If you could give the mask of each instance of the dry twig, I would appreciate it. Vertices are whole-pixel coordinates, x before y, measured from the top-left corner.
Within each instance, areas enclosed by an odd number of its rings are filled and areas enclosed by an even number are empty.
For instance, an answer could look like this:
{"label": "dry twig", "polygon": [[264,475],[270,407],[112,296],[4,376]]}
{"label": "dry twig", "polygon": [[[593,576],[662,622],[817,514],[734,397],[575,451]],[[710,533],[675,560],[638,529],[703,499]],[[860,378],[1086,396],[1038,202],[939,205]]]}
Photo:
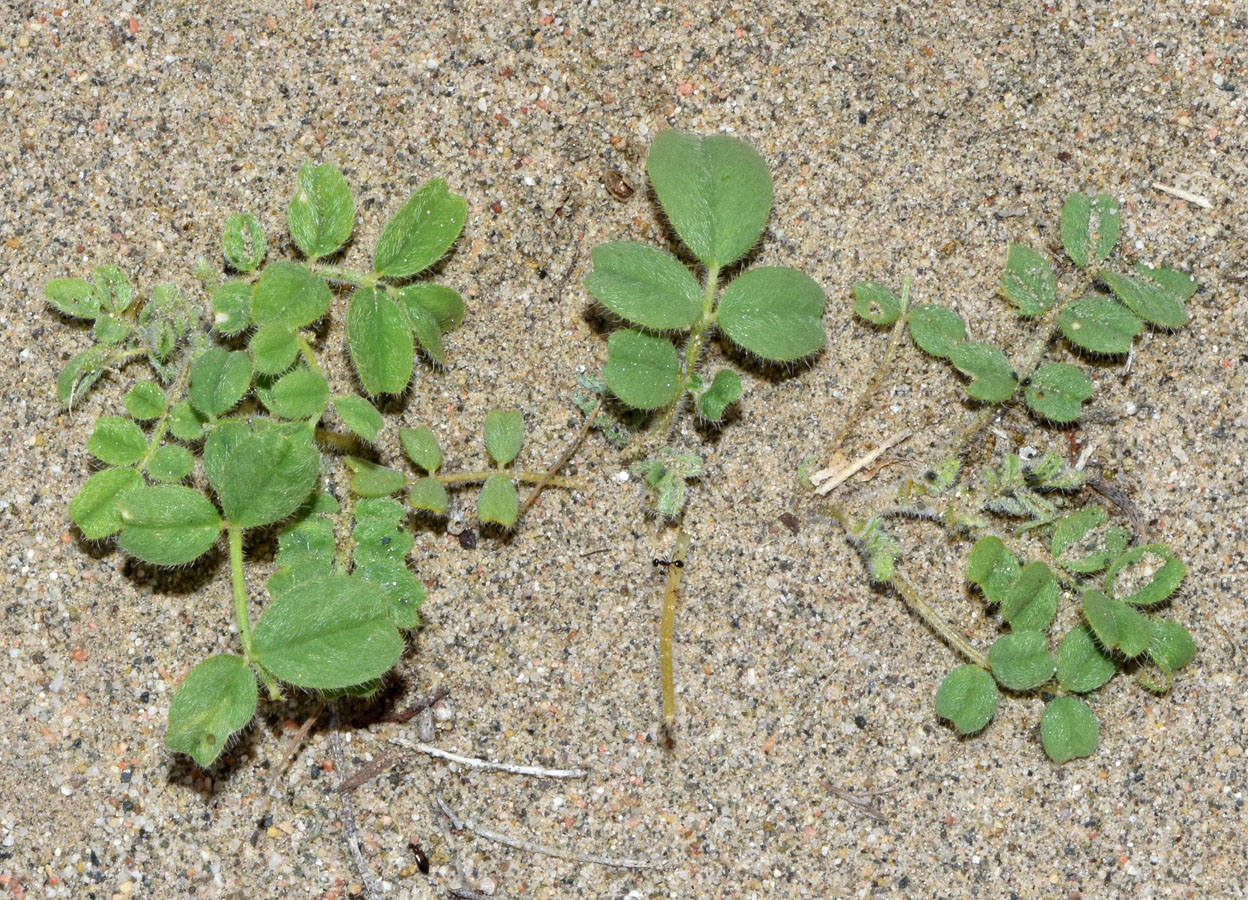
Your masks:
{"label": "dry twig", "polygon": [[560,769],[492,762],[477,758],[463,756],[428,744],[410,741],[398,737],[390,739],[391,743],[431,756],[470,767],[500,771],[515,774],[554,778],[583,778],[589,773],[584,768]]}
{"label": "dry twig", "polygon": [[905,441],[911,436],[911,432],[904,432],[899,435],[895,436],[846,467],[839,469],[828,468],[815,473],[810,478],[811,482],[816,485],[816,494],[825,495],[839,486],[855,474],[868,466],[889,449]]}

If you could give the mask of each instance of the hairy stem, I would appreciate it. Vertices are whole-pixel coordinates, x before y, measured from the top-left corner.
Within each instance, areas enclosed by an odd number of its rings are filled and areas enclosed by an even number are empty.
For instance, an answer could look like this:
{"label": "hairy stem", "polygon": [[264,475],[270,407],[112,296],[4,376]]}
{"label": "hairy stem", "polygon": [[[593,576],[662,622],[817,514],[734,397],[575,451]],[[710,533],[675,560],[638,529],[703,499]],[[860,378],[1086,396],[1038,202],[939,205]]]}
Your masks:
{"label": "hairy stem", "polygon": [[245,657],[249,659],[253,658],[252,636],[244,574],[242,541],[243,529],[235,524],[227,526],[230,564],[235,616]]}
{"label": "hairy stem", "polygon": [[673,654],[674,630],[677,595],[690,538],[682,529],[678,534],[668,568],[661,621],[660,656],[664,726],[668,739],[672,740],[675,723],[675,699]]}
{"label": "hairy stem", "polygon": [[910,609],[924,621],[938,636],[970,662],[986,670],[991,671],[988,659],[957,633],[952,626],[941,617],[909,581],[895,570],[889,583],[896,589]]}
{"label": "hairy stem", "polygon": [[[541,473],[502,471],[503,474],[516,481],[529,484],[543,484],[549,486],[580,489],[586,487],[586,483],[583,479],[554,476],[547,477],[549,473]],[[433,474],[433,478],[445,485],[484,482],[502,470],[491,470],[445,474]]]}
{"label": "hairy stem", "polygon": [[368,273],[346,268],[316,263],[309,263],[308,268],[315,274],[329,280],[364,287],[376,287],[380,282],[381,276],[374,273]]}

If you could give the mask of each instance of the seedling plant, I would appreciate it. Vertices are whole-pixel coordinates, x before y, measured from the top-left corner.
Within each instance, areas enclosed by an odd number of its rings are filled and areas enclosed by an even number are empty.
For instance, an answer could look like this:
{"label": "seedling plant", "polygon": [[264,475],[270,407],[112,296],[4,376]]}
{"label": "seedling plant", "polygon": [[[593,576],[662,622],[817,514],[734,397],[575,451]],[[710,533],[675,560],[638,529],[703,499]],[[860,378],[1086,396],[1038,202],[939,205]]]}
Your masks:
{"label": "seedling plant", "polygon": [[[1185,565],[1166,544],[1133,542],[1131,507],[1124,505],[1126,528],[1105,507],[1082,501],[1094,486],[1111,497],[1116,493],[1051,450],[1028,459],[1014,452],[970,475],[963,463],[974,438],[1007,409],[1021,405],[1040,425],[1074,423],[1094,390],[1082,366],[1049,360],[1061,341],[1076,355],[1099,361],[1130,354],[1135,337],[1147,329],[1178,329],[1188,321],[1185,304],[1198,286],[1185,272],[1136,264],[1130,272],[1106,265],[1119,232],[1120,210],[1111,196],[1076,194],[1064,203],[1060,223],[1061,243],[1073,269],[1073,287],[1059,299],[1057,271],[1042,253],[1020,244],[1009,245],[1000,291],[1022,317],[1036,322],[1036,337],[1015,364],[997,346],[969,340],[965,321],[948,306],[908,304],[908,284],[900,297],[882,284],[861,281],[852,288],[855,314],[874,326],[893,329],[881,375],[904,333],[927,355],[946,360],[966,379],[965,391],[981,410],[921,479],[905,479],[889,501],[862,515],[852,515],[839,504],[831,510],[863,553],[872,581],[891,585],[934,632],[967,661],[946,676],[935,695],[936,712],[962,734],[978,733],[991,720],[1002,692],[1040,696],[1046,701],[1039,732],[1045,752],[1057,763],[1092,754],[1098,743],[1098,724],[1087,698],[1122,671],[1133,672],[1144,689],[1163,694],[1196,652],[1194,641],[1184,625],[1163,616],[1185,575]],[[965,578],[998,615],[1001,631],[985,653],[964,637],[964,629],[944,620],[920,588],[901,573],[902,541],[887,529],[889,521],[903,518],[932,523],[951,535],[972,540]],[[1077,602],[1078,620],[1058,639],[1050,636],[1064,598]]]}
{"label": "seedling plant", "polygon": [[[69,515],[87,540],[114,539],[122,551],[155,567],[184,567],[208,552],[225,533],[240,652],[214,655],[195,666],[177,689],[170,708],[165,746],[208,766],[255,714],[260,680],[271,699],[282,697],[283,684],[336,696],[370,694],[403,652],[402,631],[416,627],[425,587],[406,565],[415,542],[403,527],[407,511],[393,496],[407,490],[408,505],[439,516],[448,510],[447,487],[482,482],[477,509],[482,521],[510,528],[520,509],[514,481],[563,481],[511,469],[524,439],[520,412],[495,410],[486,415],[483,438],[495,468],[478,472],[442,473],[442,450],[430,427],[404,428],[398,434],[403,453],[423,474],[416,477],[369,460],[385,421],[369,397],[404,392],[413,376],[417,345],[432,361],[443,361],[442,336],[462,321],[463,301],[452,288],[416,279],[450,250],[465,221],[466,203],[437,178],[416,189],[379,233],[368,272],[326,261],[342,252],[355,227],[355,204],[342,173],[335,166],[306,164],[287,210],[288,229],[303,258],[266,261],[268,242],[253,215],[232,215],[225,224],[221,251],[233,276],[223,281],[204,263],[196,272],[211,295],[211,330],[198,306],[174,285],[160,285],[141,298],[116,266],[99,267],[88,280],[67,277],[46,285],[48,303],[67,316],[92,322],[93,346],[71,359],[57,380],[60,401],[70,407],[106,374],[142,360],[154,376],[134,382],[122,399],[124,414],[99,417],[86,446],[101,465],[70,501]],[[351,289],[346,312],[346,342],[358,389],[334,394],[318,357],[315,330],[343,285]],[[270,600],[253,625],[243,541],[250,534],[280,525],[275,569],[265,585]],[[322,447],[358,452],[343,459],[351,474],[342,504],[323,488],[322,473],[328,468]],[[331,411],[346,433],[320,427]]]}

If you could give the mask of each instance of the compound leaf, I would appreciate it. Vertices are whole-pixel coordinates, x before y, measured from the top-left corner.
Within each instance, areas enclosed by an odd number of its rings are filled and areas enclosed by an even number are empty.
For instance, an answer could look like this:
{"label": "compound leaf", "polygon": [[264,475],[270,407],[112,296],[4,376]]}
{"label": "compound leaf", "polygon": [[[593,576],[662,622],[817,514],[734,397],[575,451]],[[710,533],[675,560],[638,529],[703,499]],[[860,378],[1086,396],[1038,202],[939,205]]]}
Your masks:
{"label": "compound leaf", "polygon": [[188,397],[192,405],[205,416],[214,417],[223,414],[236,405],[250,388],[253,371],[252,362],[247,354],[239,351],[231,352],[219,347],[212,347],[200,355],[191,366]]}
{"label": "compound leaf", "polygon": [[522,415],[519,411],[509,410],[490,410],[487,414],[484,425],[484,439],[488,453],[498,466],[505,466],[511,463],[519,453],[522,444],[524,424]]}
{"label": "compound leaf", "polygon": [[960,666],[949,673],[938,688],[935,701],[937,714],[953,723],[959,734],[970,734],[981,730],[993,716],[999,697],[999,692],[995,681],[989,673],[980,667],[968,664]]}
{"label": "compound leaf", "polygon": [[328,284],[299,263],[290,261],[279,261],[268,265],[254,286],[251,301],[251,316],[258,325],[280,324],[292,329],[304,327],[322,317],[328,310],[331,298]]}
{"label": "compound leaf", "polygon": [[87,442],[87,449],[92,455],[106,463],[116,466],[128,466],[142,458],[147,449],[147,440],[142,430],[131,419],[115,416],[105,416],[98,419]]}
{"label": "compound leaf", "polygon": [[1032,410],[1051,421],[1059,423],[1071,422],[1078,418],[1083,403],[1091,397],[1093,390],[1091,380],[1083,370],[1076,366],[1063,363],[1048,363],[1041,367],[1032,375],[1024,389],[1024,399]]}
{"label": "compound leaf", "polygon": [[1133,338],[1143,329],[1143,324],[1138,317],[1123,305],[1107,297],[1094,295],[1080,300],[1061,310],[1058,321],[1064,336],[1072,343],[1081,348],[1098,354],[1121,354],[1129,352]]}
{"label": "compound leaf", "polygon": [[117,501],[122,527],[118,543],[122,550],[143,561],[159,566],[176,566],[192,561],[208,550],[217,539],[221,524],[216,508],[204,495],[188,487],[168,485],[135,488],[126,493]]}
{"label": "compound leaf", "polygon": [[679,362],[675,347],[667,339],[629,330],[622,330],[613,333],[608,340],[608,357],[603,373],[604,378],[613,393],[627,406],[645,410],[659,408],[673,401],[680,394],[679,375]]}
{"label": "compound leaf", "polygon": [[752,147],[738,139],[722,135],[698,136],[669,130],[658,135],[652,143],[647,158],[647,170],[659,202],[681,240],[708,268],[719,269],[737,260],[752,246],[762,233],[771,211],[772,183],[766,162]]}
{"label": "compound leaf", "polygon": [[103,538],[120,530],[123,524],[120,511],[120,503],[128,492],[143,485],[143,478],[136,469],[127,467],[106,469],[92,475],[78,491],[68,506],[68,514],[86,538],[93,540]]}
{"label": "compound leaf", "polygon": [[984,343],[961,341],[954,344],[950,350],[949,357],[954,366],[972,379],[966,386],[966,391],[972,398],[988,403],[999,403],[1011,398],[1017,386],[1017,378],[1007,358],[998,348]]}
{"label": "compound leaf", "polygon": [[812,354],[824,345],[825,335],[821,320],[825,299],[822,288],[808,276],[795,269],[784,267],[763,267],[750,270],[737,278],[725,289],[718,304],[717,321],[724,334],[736,344],[768,361],[792,361]]}
{"label": "compound leaf", "polygon": [[384,425],[383,418],[373,405],[363,398],[356,395],[335,396],[332,401],[335,412],[349,430],[367,442],[373,442]]}
{"label": "compound leaf", "polygon": [[319,453],[309,437],[287,437],[272,431],[249,435],[230,451],[225,463],[218,492],[226,518],[233,524],[245,528],[252,528],[278,521],[293,513],[311,493],[319,478]]}
{"label": "compound leaf", "polygon": [[214,761],[224,748],[230,735],[248,724],[255,713],[258,699],[258,692],[255,677],[245,660],[235,655],[221,654],[207,658],[190,671],[176,691],[169,708],[165,747],[170,751],[189,755],[203,768]]}
{"label": "compound leaf", "polygon": [[1009,589],[1001,607],[1001,615],[1014,631],[1042,631],[1048,627],[1057,611],[1059,598],[1059,586],[1053,573],[1044,562],[1034,561],[1024,566]]}
{"label": "compound leaf", "polygon": [[377,241],[374,252],[374,271],[380,275],[400,278],[413,275],[427,268],[443,256],[457,238],[466,220],[467,206],[463,198],[450,193],[442,179],[431,179],[411,194],[399,211],[384,227]]}
{"label": "compound leaf", "polygon": [[1041,732],[1042,744],[1049,758],[1059,764],[1074,758],[1090,756],[1095,750],[1098,742],[1098,728],[1096,718],[1086,703],[1075,697],[1057,697],[1047,704],[1041,720]]}
{"label": "compound leaf", "polygon": [[947,307],[936,305],[920,305],[913,308],[907,319],[911,336],[916,345],[926,353],[939,358],[948,358],[954,346],[965,339],[967,334],[964,321],[957,313]]}
{"label": "compound leaf", "polygon": [[1052,677],[1056,664],[1048,651],[1044,635],[1039,631],[1021,630],[999,637],[990,649],[988,658],[992,669],[992,674],[1001,685],[1009,689],[1018,691],[1029,690],[1045,683]]}
{"label": "compound leaf", "polygon": [[404,390],[411,378],[414,364],[414,349],[408,319],[396,303],[383,294],[371,288],[359,288],[349,300],[346,324],[348,344],[353,365],[364,389],[370,395],[385,393],[398,394]]}
{"label": "compound leaf", "polygon": [[1087,693],[1105,684],[1117,670],[1117,663],[1104,653],[1093,638],[1091,628],[1082,624],[1066,634],[1058,648],[1056,673],[1059,683],[1067,690],[1078,693]]}
{"label": "compound leaf", "polygon": [[1139,317],[1153,324],[1166,328],[1177,328],[1186,324],[1188,317],[1183,298],[1162,285],[1152,280],[1105,271],[1102,275],[1105,282],[1117,297]]}
{"label": "compound leaf", "polygon": [[1018,309],[1021,315],[1028,317],[1039,315],[1049,308],[1056,300],[1056,279],[1052,268],[1048,261],[1036,251],[1023,245],[1011,243],[1008,248],[1006,266],[1002,279],[1001,288],[1003,293]]}
{"label": "compound leaf", "polygon": [[599,245],[592,252],[593,269],[584,280],[585,287],[600,302],[612,312],[631,323],[653,330],[683,329],[692,326],[701,316],[702,290],[683,264],[669,253],[636,242],[613,242]]}
{"label": "compound leaf", "polygon": [[349,188],[340,170],[332,164],[315,165],[306,161],[298,173],[296,190],[287,209],[288,224],[292,236],[305,256],[314,259],[331,254],[340,248],[350,236],[354,223],[354,202]]}
{"label": "compound leaf", "polygon": [[1068,198],[1063,206],[1060,219],[1061,240],[1069,258],[1082,269],[1091,263],[1104,261],[1112,250],[1119,231],[1119,209],[1116,199],[1103,193],[1091,196],[1077,192]]}

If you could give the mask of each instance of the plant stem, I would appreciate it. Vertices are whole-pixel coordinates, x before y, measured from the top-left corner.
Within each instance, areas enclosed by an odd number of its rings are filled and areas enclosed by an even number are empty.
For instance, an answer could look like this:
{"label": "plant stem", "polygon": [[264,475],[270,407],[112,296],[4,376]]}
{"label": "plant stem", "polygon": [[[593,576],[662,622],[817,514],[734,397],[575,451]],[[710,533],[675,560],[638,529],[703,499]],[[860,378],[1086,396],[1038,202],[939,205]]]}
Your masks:
{"label": "plant stem", "polygon": [[175,382],[166,394],[166,408],[157,421],[150,436],[147,448],[139,464],[140,468],[145,471],[155,453],[160,447],[168,427],[168,421],[174,405],[184,390],[189,377],[190,366],[184,357]]}
{"label": "plant stem", "polygon": [[674,629],[677,595],[690,538],[682,529],[678,534],[668,568],[661,622],[660,655],[664,727],[669,743],[673,738],[675,719],[675,701],[673,651]]}
{"label": "plant stem", "polygon": [[561,455],[556,462],[544,475],[521,505],[518,512],[517,519],[521,518],[530,509],[546,486],[556,477],[558,472],[567,464],[583,442],[602,404],[602,398],[599,398],[592,409],[587,415],[573,442]]}
{"label": "plant stem", "polygon": [[889,582],[898,592],[911,610],[923,620],[938,636],[970,662],[990,672],[991,668],[986,657],[978,651],[955,631],[952,626],[939,615],[906,578],[895,570]]}
{"label": "plant stem", "polygon": [[381,276],[374,273],[367,273],[351,269],[309,262],[308,267],[313,273],[329,280],[351,284],[362,287],[376,287],[380,282]]}
{"label": "plant stem", "polygon": [[841,445],[849,431],[853,426],[872,395],[876,392],[888,371],[905,332],[908,316],[910,278],[906,277],[903,283],[901,302],[902,312],[893,327],[888,344],[878,366],[866,388],[861,392],[856,402],[830,446],[830,452],[835,452]]}
{"label": "plant stem", "polygon": [[[516,481],[531,484],[539,484],[545,482],[545,485],[566,488],[583,488],[587,485],[583,479],[552,476],[548,478],[548,473],[512,472],[505,471],[501,473]],[[436,474],[432,476],[439,482],[445,485],[482,482],[499,473],[500,469],[480,472],[464,472],[448,474]]]}
{"label": "plant stem", "polygon": [[243,567],[242,528],[236,525],[228,525],[227,528],[232,586],[236,621],[245,657],[251,661],[253,657],[252,637]]}
{"label": "plant stem", "polygon": [[307,340],[306,335],[301,332],[297,331],[296,336],[297,345],[309,367],[318,374],[323,374],[322,370],[316,357],[315,353]]}

